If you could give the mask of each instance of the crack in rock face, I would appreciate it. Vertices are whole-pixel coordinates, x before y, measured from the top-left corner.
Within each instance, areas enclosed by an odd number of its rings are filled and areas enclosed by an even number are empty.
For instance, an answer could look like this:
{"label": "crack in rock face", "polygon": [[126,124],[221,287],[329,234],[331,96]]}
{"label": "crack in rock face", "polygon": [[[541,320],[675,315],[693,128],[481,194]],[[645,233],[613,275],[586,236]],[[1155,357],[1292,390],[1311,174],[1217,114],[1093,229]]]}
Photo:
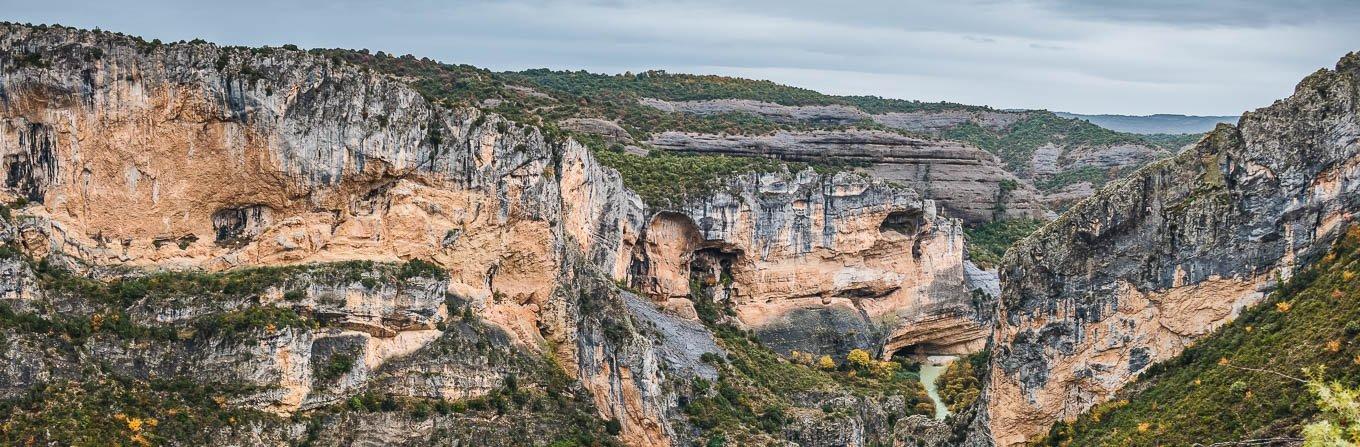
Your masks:
{"label": "crack in rock face", "polygon": [[[1360,55],[1306,78],[1292,97],[1217,129],[1192,148],[1108,186],[1008,252],[997,276],[965,261],[962,225],[1046,214],[1037,191],[1008,174],[993,155],[972,146],[878,131],[781,131],[768,136],[655,133],[653,146],[692,153],[871,160],[864,172],[819,173],[814,169],[733,176],[710,194],[667,209],[651,209],[581,143],[480,110],[432,103],[406,82],[342,60],[293,49],[224,48],[205,43],[154,44],[111,33],[0,23],[0,163],[6,201],[28,200],[0,218],[0,300],[25,319],[75,318],[90,334],[16,332],[1,345],[0,396],[20,397],[51,381],[79,380],[89,370],[145,381],[164,377],[243,388],[220,406],[288,414],[336,405],[390,410],[406,399],[462,400],[506,407],[485,418],[454,411],[354,411],[320,421],[319,444],[425,444],[442,435],[462,444],[504,439],[541,445],[586,434],[636,445],[689,445],[703,440],[685,408],[701,393],[722,394],[720,373],[735,353],[703,323],[730,324],[774,351],[843,357],[854,348],[881,358],[993,352],[979,405],[958,412],[954,426],[899,415],[914,411],[908,397],[817,391],[785,396],[794,407],[752,416],[784,424],[762,435],[807,445],[864,445],[905,439],[928,444],[967,430],[969,445],[1018,444],[1108,398],[1150,365],[1167,359],[1258,301],[1274,281],[1311,262],[1360,212],[1360,123],[1356,117]],[[650,102],[653,107],[699,114],[738,109],[786,120],[860,121],[853,108],[792,108],[743,100],[702,103]],[[1067,161],[1104,170],[1145,155],[1140,147],[1041,148],[1029,162],[1044,173]],[[1014,124],[1012,113],[874,115],[873,121],[928,130],[969,122],[993,131]],[[309,427],[290,421],[215,434],[208,444],[284,444],[302,442]],[[178,285],[172,292],[123,289],[104,303],[50,281],[67,271],[92,294],[117,281]],[[613,121],[577,120],[565,124],[632,141]],[[536,404],[561,414],[532,414]]]}
{"label": "crack in rock face", "polygon": [[[240,380],[268,389],[231,402],[240,407],[288,413],[341,403],[375,387],[412,398],[474,399],[506,386],[511,376],[533,369],[523,362],[551,360],[588,396],[596,417],[617,422],[620,440],[636,445],[685,445],[692,439],[679,403],[693,378],[715,379],[716,370],[696,356],[722,354],[691,302],[693,286],[721,296],[737,323],[785,354],[794,349],[838,356],[855,347],[881,352],[886,339],[929,341],[962,352],[979,349],[987,316],[973,308],[964,275],[961,224],[915,190],[852,173],[784,172],[738,176],[714,194],[666,211],[650,209],[584,146],[476,109],[433,105],[401,81],[308,52],[273,48],[268,56],[198,42],[155,46],[111,33],[0,24],[0,104],[0,161],[7,194],[29,198],[23,219],[0,232],[26,254],[92,273],[111,266],[227,274],[267,267],[380,265],[421,259],[449,278],[430,285],[389,272],[301,278],[269,290],[219,302],[150,309],[134,318],[148,324],[177,325],[226,312],[285,309],[320,327],[280,327],[236,341],[223,339],[201,344],[168,343],[141,351],[98,347],[120,365],[145,364],[158,375]],[[883,439],[892,433],[887,414],[875,409],[848,425],[816,417],[800,421],[797,438],[828,439],[817,432],[833,426],[850,440]],[[394,443],[437,431],[392,420],[363,419],[358,432]],[[80,370],[78,359],[24,363],[25,378]],[[44,349],[43,340],[25,338],[14,355],[25,358]],[[38,297],[48,292],[29,284],[12,295]],[[845,404],[866,408],[879,402],[855,398]],[[17,62],[37,50],[42,64]],[[939,340],[928,335],[947,327],[954,331]],[[15,392],[34,383],[14,379]]]}
{"label": "crack in rock face", "polygon": [[992,377],[987,391],[990,434],[998,445],[1018,445],[1043,432],[1055,421],[1074,418],[1111,396],[1151,363],[1168,359],[1262,299],[1273,283],[1317,259],[1346,228],[1360,205],[1360,123],[1354,98],[1360,87],[1360,61],[1354,53],[1341,60],[1334,70],[1319,71],[1300,83],[1294,95],[1271,106],[1244,114],[1237,126],[1221,125],[1195,146],[1109,186],[1010,250],[1000,268],[1002,288]]}

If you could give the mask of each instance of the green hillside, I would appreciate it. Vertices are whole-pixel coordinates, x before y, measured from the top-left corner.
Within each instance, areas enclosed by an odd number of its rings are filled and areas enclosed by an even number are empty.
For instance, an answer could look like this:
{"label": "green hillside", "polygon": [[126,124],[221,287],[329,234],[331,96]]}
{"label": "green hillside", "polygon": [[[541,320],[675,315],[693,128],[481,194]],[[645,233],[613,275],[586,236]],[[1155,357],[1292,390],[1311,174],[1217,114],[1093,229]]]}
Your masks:
{"label": "green hillside", "polygon": [[[403,78],[430,100],[455,105],[483,107],[515,121],[553,129],[559,121],[571,118],[600,118],[617,122],[639,146],[654,133],[665,131],[738,134],[763,134],[779,130],[845,128],[876,129],[924,137],[963,141],[997,154],[1010,171],[1023,175],[1036,148],[1050,143],[1073,147],[1130,143],[1173,150],[1198,136],[1146,136],[1112,131],[1082,120],[1062,118],[1048,111],[1011,112],[1023,115],[1014,123],[996,131],[968,122],[924,136],[886,127],[869,119],[847,125],[807,123],[781,123],[746,113],[699,115],[664,111],[638,103],[643,97],[675,101],[718,99],[749,99],[788,105],[842,105],[856,107],[869,113],[958,111],[973,112],[1004,112],[985,107],[943,102],[926,102],[866,96],[836,96],[767,81],[710,75],[671,74],[661,71],[609,75],[578,71],[528,70],[520,72],[495,72],[471,66],[446,64],[426,58],[337,49],[311,51]],[[624,171],[630,186],[639,191],[667,189],[662,185],[638,181],[658,176],[629,170],[639,166],[671,163],[619,155],[603,157],[606,164]],[[1050,191],[1079,181],[1092,181],[1096,186],[1125,173],[1100,169],[1083,169],[1063,173],[1035,185]],[[771,164],[695,159],[695,166],[724,166],[708,172],[769,171]],[[691,184],[710,184],[719,177],[697,172],[672,172],[667,178],[680,178]],[[577,138],[598,151],[613,148],[614,153],[622,153],[620,143],[576,134]]]}
{"label": "green hillside", "polygon": [[1325,378],[1354,388],[1360,378],[1360,230],[1352,230],[1331,252],[1312,267],[1295,275],[1264,301],[1171,360],[1153,366],[1112,400],[1069,423],[1057,423],[1046,437],[1033,441],[1034,445],[1067,446],[1155,446],[1232,445],[1247,440],[1299,437],[1300,430],[1320,413],[1313,397],[1298,379],[1306,376],[1302,369],[1325,366]]}

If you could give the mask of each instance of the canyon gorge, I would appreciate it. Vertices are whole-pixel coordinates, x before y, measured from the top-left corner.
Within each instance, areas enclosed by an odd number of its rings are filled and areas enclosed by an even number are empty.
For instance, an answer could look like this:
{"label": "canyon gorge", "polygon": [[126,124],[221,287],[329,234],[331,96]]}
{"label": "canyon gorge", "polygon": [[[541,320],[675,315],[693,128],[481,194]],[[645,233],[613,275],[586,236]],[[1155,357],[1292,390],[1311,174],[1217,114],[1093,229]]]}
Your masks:
{"label": "canyon gorge", "polygon": [[[543,80],[553,73],[468,74],[427,61],[340,50],[228,47],[200,41],[163,43],[105,31],[0,23],[0,164],[6,197],[0,227],[0,397],[13,412],[0,434],[6,444],[150,443],[169,445],[598,445],[1021,446],[1113,399],[1154,364],[1173,360],[1328,254],[1360,208],[1360,54],[1303,79],[1291,96],[1202,135],[1167,143],[1096,128],[1046,112],[826,99],[822,104],[790,104],[746,98],[575,97]],[[970,255],[971,229],[1020,221],[1047,223],[992,262]],[[934,356],[956,357],[945,377],[974,383],[972,394],[928,395],[912,368]],[[468,99],[427,86],[441,75],[494,82],[496,94]],[[1023,130],[1030,126],[1064,130],[1041,138]],[[593,116],[576,103],[622,114]]]}

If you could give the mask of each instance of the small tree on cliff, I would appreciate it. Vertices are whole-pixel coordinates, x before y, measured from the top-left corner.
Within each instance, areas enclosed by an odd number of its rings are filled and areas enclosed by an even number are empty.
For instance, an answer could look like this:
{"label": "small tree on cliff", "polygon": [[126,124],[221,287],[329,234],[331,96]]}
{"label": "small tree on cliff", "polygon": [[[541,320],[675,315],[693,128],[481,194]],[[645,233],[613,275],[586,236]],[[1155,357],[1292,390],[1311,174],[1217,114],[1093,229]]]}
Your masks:
{"label": "small tree on cliff", "polygon": [[847,356],[847,360],[850,364],[853,367],[860,370],[867,370],[872,366],[874,361],[868,352],[861,349],[853,349]]}
{"label": "small tree on cliff", "polygon": [[1317,398],[1318,407],[1325,413],[1324,419],[1306,426],[1303,431],[1305,439],[1304,447],[1352,447],[1360,445],[1360,392],[1334,381],[1329,383],[1322,378],[1324,370],[1320,367],[1307,372],[1310,378],[1307,383],[1308,390]]}

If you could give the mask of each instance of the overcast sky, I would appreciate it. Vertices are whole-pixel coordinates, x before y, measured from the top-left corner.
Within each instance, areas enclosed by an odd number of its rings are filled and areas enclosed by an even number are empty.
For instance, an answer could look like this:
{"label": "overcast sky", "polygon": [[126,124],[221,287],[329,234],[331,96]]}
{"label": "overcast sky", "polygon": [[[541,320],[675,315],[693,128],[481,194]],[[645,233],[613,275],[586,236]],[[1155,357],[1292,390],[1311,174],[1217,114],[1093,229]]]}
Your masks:
{"label": "overcast sky", "polygon": [[1299,79],[1318,68],[1330,67],[1346,52],[1360,49],[1360,0],[1276,1],[1226,0],[1194,1],[991,0],[905,1],[856,0],[654,1],[608,0],[410,1],[285,1],[239,0],[204,2],[165,0],[130,1],[0,0],[0,20],[101,28],[170,41],[197,38],[226,44],[366,48],[504,70],[544,67],[614,73],[652,69],[767,79],[836,94],[867,94],[928,101],[943,100],[1005,108],[1040,108],[1081,113],[1236,115],[1288,95]]}

